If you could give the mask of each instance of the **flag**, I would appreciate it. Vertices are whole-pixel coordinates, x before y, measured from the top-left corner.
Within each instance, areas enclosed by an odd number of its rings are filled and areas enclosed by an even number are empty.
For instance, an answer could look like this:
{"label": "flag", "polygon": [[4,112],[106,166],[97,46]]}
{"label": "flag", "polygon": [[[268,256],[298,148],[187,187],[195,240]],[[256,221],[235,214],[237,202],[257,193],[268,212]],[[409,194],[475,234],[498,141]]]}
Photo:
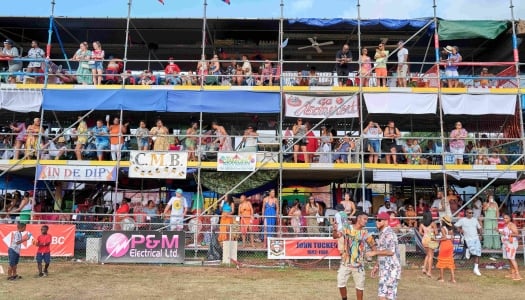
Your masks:
{"label": "flag", "polygon": [[160,3],[164,5],[164,3],[165,5],[164,0],[158,0]]}
{"label": "flag", "polygon": [[512,184],[511,185],[511,192],[513,193],[518,191],[525,190],[525,179],[518,181]]}
{"label": "flag", "polygon": [[230,0],[221,0],[224,2],[229,5],[230,5]]}
{"label": "flag", "polygon": [[285,48],[288,44],[289,38],[288,38],[282,42],[281,47],[281,48]]}

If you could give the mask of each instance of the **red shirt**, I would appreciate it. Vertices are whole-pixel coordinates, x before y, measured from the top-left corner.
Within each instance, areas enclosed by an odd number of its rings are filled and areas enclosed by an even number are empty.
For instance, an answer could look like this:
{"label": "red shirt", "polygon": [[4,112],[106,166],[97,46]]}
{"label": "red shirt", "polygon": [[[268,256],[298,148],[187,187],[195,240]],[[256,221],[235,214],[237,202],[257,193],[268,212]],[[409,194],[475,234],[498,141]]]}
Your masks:
{"label": "red shirt", "polygon": [[50,247],[52,239],[51,235],[49,234],[45,234],[47,235],[40,235],[37,239],[38,243],[38,247],[37,252],[40,253],[50,253]]}
{"label": "red shirt", "polygon": [[165,74],[177,74],[181,72],[181,71],[178,65],[176,64],[168,64],[165,69]]}
{"label": "red shirt", "polygon": [[117,211],[118,214],[128,214],[130,210],[130,208],[127,202],[126,203],[122,203]]}

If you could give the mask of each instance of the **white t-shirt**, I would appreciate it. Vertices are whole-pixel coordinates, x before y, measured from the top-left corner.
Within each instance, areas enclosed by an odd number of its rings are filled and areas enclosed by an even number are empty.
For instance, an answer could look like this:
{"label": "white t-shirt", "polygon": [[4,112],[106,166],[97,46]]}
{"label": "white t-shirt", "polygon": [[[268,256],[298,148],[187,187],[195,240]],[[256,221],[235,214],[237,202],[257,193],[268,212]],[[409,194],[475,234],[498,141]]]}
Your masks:
{"label": "white t-shirt", "polygon": [[181,197],[180,197],[175,196],[171,197],[167,205],[167,206],[171,206],[171,216],[175,216],[179,217],[183,216],[184,212],[185,209],[188,208],[188,205],[185,197],[181,196]]}
{"label": "white t-shirt", "polygon": [[381,134],[379,130],[380,130],[379,128],[375,127],[369,127],[369,128],[366,134],[366,138],[367,138],[370,140],[380,140],[381,138]]}
{"label": "white t-shirt", "polygon": [[461,219],[457,221],[454,225],[457,227],[461,227],[463,230],[463,235],[466,241],[467,240],[474,240],[479,238],[477,229],[481,229],[481,227],[477,219],[473,218],[461,218]]}
{"label": "white t-shirt", "polygon": [[439,216],[440,218],[446,215],[451,216],[452,216],[450,208],[448,201],[445,200],[445,210],[442,210],[441,201],[441,199],[435,199],[431,207],[432,208],[437,208],[438,210]]}
{"label": "white t-shirt", "polygon": [[[477,219],[481,216],[482,208],[482,203],[480,199],[478,199],[473,203],[474,205],[472,206],[473,214],[473,218]],[[477,207],[479,208],[476,208]]]}
{"label": "white t-shirt", "polygon": [[409,54],[407,49],[405,48],[401,48],[397,53],[398,59],[398,63],[406,63],[405,56]]}
{"label": "white t-shirt", "polygon": [[392,206],[389,207],[391,208],[386,208],[385,204],[384,206],[383,204],[378,210],[378,214],[381,213],[386,212],[390,212],[394,211],[395,213],[395,208],[394,210]]}
{"label": "white t-shirt", "polygon": [[369,202],[371,201],[365,200],[367,201],[360,201],[357,205],[357,207],[361,207],[362,211],[368,214],[370,214],[370,210],[372,206],[373,205]]}

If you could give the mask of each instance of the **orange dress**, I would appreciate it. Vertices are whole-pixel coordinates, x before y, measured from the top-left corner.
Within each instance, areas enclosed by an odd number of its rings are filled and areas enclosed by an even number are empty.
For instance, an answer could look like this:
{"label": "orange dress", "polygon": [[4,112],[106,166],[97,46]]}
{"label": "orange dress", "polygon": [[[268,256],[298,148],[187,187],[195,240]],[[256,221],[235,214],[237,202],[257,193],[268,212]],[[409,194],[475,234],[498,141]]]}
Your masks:
{"label": "orange dress", "polygon": [[253,210],[250,204],[248,203],[241,203],[239,207],[240,221],[241,229],[241,233],[245,234],[250,231],[251,233],[251,225],[253,214]]}
{"label": "orange dress", "polygon": [[222,209],[223,211],[221,215],[220,224],[219,230],[218,241],[221,242],[228,240],[230,240],[231,237],[230,232],[232,228],[231,226],[233,223],[233,217],[231,214],[233,210],[233,208],[228,204],[230,203],[225,202]]}
{"label": "orange dress", "polygon": [[440,242],[440,246],[439,250],[438,259],[436,266],[439,269],[451,269],[451,270],[455,269],[454,256],[454,246],[452,241],[453,237],[453,234],[449,234],[447,229],[445,227],[446,234],[449,238]]}

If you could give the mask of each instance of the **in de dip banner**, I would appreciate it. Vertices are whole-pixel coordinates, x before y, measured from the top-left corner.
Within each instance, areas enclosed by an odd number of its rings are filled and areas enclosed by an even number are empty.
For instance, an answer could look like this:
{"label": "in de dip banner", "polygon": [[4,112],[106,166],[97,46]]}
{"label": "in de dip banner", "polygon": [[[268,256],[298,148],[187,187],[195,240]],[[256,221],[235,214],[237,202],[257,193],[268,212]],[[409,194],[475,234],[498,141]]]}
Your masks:
{"label": "in de dip banner", "polygon": [[303,95],[285,94],[285,115],[289,117],[302,118],[356,118],[359,116],[358,109],[358,98],[355,96],[309,96]]}
{"label": "in de dip banner", "polygon": [[338,249],[338,241],[332,238],[268,238],[268,259],[340,259],[340,253]]}
{"label": "in de dip banner", "polygon": [[102,233],[101,250],[101,262],[106,263],[183,263],[185,258],[184,244],[185,240],[184,236],[184,232],[168,231],[164,232],[154,231],[107,231]]}
{"label": "in de dip banner", "polygon": [[106,166],[87,166],[65,165],[37,165],[37,180],[53,180],[76,181],[116,181],[116,167]]}
{"label": "in de dip banner", "polygon": [[129,178],[156,178],[179,179],[186,179],[187,171],[187,160],[188,156],[187,152],[166,152],[144,151],[130,151],[130,157]]}
{"label": "in de dip banner", "polygon": [[[74,256],[75,232],[75,225],[68,225],[48,224],[49,229],[48,234],[52,236],[50,248],[52,257],[69,257]],[[33,245],[33,240],[36,240],[41,233],[41,225],[33,224],[28,224],[26,227],[26,231],[21,234],[25,238],[30,232],[32,236],[29,240],[21,244],[21,250],[20,255],[22,256],[35,257],[38,247]],[[17,230],[17,225],[13,224],[3,224],[0,227],[0,256],[8,256],[8,247],[10,246],[13,236],[13,232]]]}
{"label": "in de dip banner", "polygon": [[256,166],[256,152],[219,152],[217,156],[217,171],[254,171]]}

